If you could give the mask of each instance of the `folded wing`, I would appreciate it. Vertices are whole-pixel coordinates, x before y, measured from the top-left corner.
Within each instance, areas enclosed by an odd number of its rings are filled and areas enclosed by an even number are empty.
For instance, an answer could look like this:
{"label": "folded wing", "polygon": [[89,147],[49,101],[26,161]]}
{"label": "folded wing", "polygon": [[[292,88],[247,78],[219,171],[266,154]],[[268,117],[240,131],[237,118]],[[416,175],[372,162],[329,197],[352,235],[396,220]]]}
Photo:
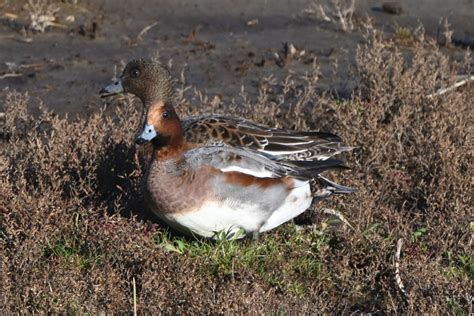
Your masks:
{"label": "folded wing", "polygon": [[213,115],[192,117],[184,121],[183,125],[186,135],[187,141],[203,144],[214,141],[219,141],[232,146],[246,147],[260,152],[290,160],[324,160],[340,153],[353,149],[352,147],[344,146],[341,139],[336,135],[324,132],[298,132],[290,130],[280,129],[274,129],[239,118]]}

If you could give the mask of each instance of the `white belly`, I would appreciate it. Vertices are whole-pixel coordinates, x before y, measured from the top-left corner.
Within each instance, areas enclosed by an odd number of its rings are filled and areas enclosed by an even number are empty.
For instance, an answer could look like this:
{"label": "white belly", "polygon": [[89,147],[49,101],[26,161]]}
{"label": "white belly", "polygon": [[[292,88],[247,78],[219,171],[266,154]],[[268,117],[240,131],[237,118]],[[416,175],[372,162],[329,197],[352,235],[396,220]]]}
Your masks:
{"label": "white belly", "polygon": [[[175,229],[186,233],[190,233],[206,237],[214,237],[217,232],[225,231],[230,237],[239,230],[244,230],[246,234],[268,231],[290,220],[305,211],[311,204],[312,198],[309,183],[296,180],[297,186],[290,193],[279,208],[270,212],[265,212],[261,210],[258,203],[245,203],[245,201],[218,201],[206,202],[198,209],[185,213],[167,214],[162,218]],[[240,238],[245,236],[241,234]]]}
{"label": "white belly", "polygon": [[217,202],[207,202],[198,209],[190,212],[178,214],[168,214],[165,220],[177,229],[184,232],[188,231],[194,234],[206,237],[214,237],[217,232],[225,231],[229,233],[236,232],[241,229],[248,233],[254,232],[260,227],[262,222],[269,216],[258,211],[258,205],[227,205],[227,203]]}

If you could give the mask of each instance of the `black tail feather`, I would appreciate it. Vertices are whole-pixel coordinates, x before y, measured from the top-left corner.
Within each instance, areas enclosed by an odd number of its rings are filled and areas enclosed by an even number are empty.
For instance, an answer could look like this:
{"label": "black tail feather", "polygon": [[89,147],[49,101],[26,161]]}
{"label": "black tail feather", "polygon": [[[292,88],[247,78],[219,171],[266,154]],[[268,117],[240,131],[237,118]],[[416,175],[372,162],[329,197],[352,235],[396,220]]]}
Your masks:
{"label": "black tail feather", "polygon": [[325,159],[327,160],[305,161],[293,161],[286,163],[290,166],[291,174],[295,176],[304,178],[309,179],[313,178],[323,172],[327,170],[336,169],[349,169],[342,160],[336,159]]}
{"label": "black tail feather", "polygon": [[357,189],[341,185],[334,182],[320,175],[319,175],[316,180],[318,181],[320,185],[326,188],[332,189],[333,193],[340,194],[348,194],[353,193],[357,191]]}

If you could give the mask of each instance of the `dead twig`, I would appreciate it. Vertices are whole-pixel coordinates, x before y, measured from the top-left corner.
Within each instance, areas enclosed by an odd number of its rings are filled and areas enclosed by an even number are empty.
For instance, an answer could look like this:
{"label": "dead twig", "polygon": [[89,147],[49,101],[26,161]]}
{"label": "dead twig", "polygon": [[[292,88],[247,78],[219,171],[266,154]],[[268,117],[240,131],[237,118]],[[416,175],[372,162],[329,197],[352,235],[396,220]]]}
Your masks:
{"label": "dead twig", "polygon": [[397,247],[395,255],[395,280],[397,284],[398,287],[405,297],[407,299],[409,298],[408,294],[406,291],[400,276],[400,263],[399,265],[400,260],[400,256],[401,250],[403,244],[403,240],[401,237],[397,242]]}
{"label": "dead twig", "polygon": [[40,32],[44,32],[49,26],[59,26],[60,24],[56,23],[56,16],[60,9],[57,5],[47,3],[46,1],[36,0],[28,0],[28,7],[30,18],[30,23],[29,28],[34,31]]}
{"label": "dead twig", "polygon": [[49,64],[52,62],[45,63],[47,62],[42,62],[44,63],[39,63],[25,64],[19,65],[18,68],[23,68],[27,69],[32,68],[35,70],[43,69],[44,68]]}
{"label": "dead twig", "polygon": [[439,90],[434,93],[427,95],[428,98],[431,98],[442,95],[449,92],[454,90],[472,81],[474,81],[474,75],[467,75],[463,76],[459,76],[458,79],[461,79],[452,85],[448,87],[439,89]]}
{"label": "dead twig", "polygon": [[0,75],[0,80],[3,79],[13,77],[20,77],[23,75],[19,73],[7,73],[3,75]]}
{"label": "dead twig", "polygon": [[350,223],[344,216],[342,213],[336,210],[327,208],[323,208],[322,210],[323,214],[331,215],[335,216],[345,224],[353,230],[355,230],[353,226]]}
{"label": "dead twig", "polygon": [[353,30],[354,26],[353,27],[352,17],[355,10],[355,0],[351,0],[350,4],[348,6],[344,7],[343,8],[342,4],[337,1],[335,3],[335,8],[337,12],[337,16],[339,20],[342,30],[346,32],[349,31]]}
{"label": "dead twig", "polygon": [[151,24],[142,29],[140,33],[137,36],[137,41],[142,41],[143,39],[143,37],[147,32],[158,24],[158,22],[155,22]]}
{"label": "dead twig", "polygon": [[3,13],[2,17],[9,19],[14,20],[18,19],[18,15],[13,13],[12,13],[7,12]]}
{"label": "dead twig", "polygon": [[188,35],[183,38],[183,42],[188,43],[193,43],[196,39],[200,30],[202,29],[202,25],[200,24],[199,24],[190,31]]}
{"label": "dead twig", "polygon": [[305,13],[311,15],[326,22],[336,22],[338,21],[341,28],[344,32],[352,31],[354,27],[352,19],[355,11],[355,0],[335,0],[325,1],[325,4],[318,3],[317,1],[313,0],[310,4],[309,8],[302,11]]}
{"label": "dead twig", "polygon": [[33,40],[33,38],[25,37],[19,37],[15,35],[3,35],[5,36],[0,36],[0,40],[3,39],[8,40],[12,40],[24,43],[31,43]]}
{"label": "dead twig", "polygon": [[318,12],[322,20],[326,21],[327,22],[331,22],[332,20],[326,13],[322,5],[320,4],[317,9],[318,9]]}
{"label": "dead twig", "polygon": [[136,286],[135,277],[132,278],[133,292],[133,315],[136,316],[137,314],[137,295]]}
{"label": "dead twig", "polygon": [[444,46],[448,46],[451,44],[452,40],[452,36],[454,32],[450,29],[451,25],[449,23],[447,18],[443,17],[441,17],[438,24],[437,31],[437,37],[436,37],[438,44]]}

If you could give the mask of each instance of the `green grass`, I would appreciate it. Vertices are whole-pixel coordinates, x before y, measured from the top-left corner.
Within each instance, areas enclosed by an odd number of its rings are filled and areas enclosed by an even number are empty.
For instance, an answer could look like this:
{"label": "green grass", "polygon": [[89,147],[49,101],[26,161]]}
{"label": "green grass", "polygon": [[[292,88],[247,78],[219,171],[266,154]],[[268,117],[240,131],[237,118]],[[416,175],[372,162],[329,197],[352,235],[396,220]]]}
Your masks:
{"label": "green grass", "polygon": [[419,227],[421,228],[416,229],[413,234],[412,237],[412,242],[416,242],[422,238],[423,237],[428,235],[429,234],[429,230],[428,229],[424,227]]}
{"label": "green grass", "polygon": [[474,255],[466,253],[455,255],[450,251],[446,251],[445,256],[448,265],[447,274],[452,277],[456,278],[461,277],[465,274],[470,280],[474,280]]}
{"label": "green grass", "polygon": [[262,234],[257,241],[247,237],[245,240],[227,239],[228,233],[224,232],[217,232],[217,240],[203,239],[192,240],[184,237],[171,236],[168,232],[155,235],[154,240],[157,246],[169,252],[187,256],[200,262],[200,273],[207,276],[233,279],[244,273],[250,273],[264,281],[271,286],[275,286],[297,296],[304,295],[307,291],[302,281],[307,278],[318,279],[325,269],[320,254],[323,248],[337,247],[337,242],[327,230],[328,224],[322,223],[318,229],[296,230],[294,224],[288,224],[278,229],[277,233],[267,234]]}
{"label": "green grass", "polygon": [[410,29],[406,27],[398,27],[395,33],[396,38],[400,39],[401,40],[407,40],[412,38],[412,33]]}
{"label": "green grass", "polygon": [[47,243],[44,247],[43,256],[48,259],[61,258],[67,263],[79,266],[81,270],[87,270],[93,265],[100,264],[103,257],[86,242],[88,241],[80,241],[76,238],[67,238],[63,237],[51,243]]}
{"label": "green grass", "polygon": [[447,300],[448,306],[449,306],[451,310],[453,315],[460,316],[468,315],[468,312],[464,310],[459,302],[454,299],[451,299],[451,298]]}

